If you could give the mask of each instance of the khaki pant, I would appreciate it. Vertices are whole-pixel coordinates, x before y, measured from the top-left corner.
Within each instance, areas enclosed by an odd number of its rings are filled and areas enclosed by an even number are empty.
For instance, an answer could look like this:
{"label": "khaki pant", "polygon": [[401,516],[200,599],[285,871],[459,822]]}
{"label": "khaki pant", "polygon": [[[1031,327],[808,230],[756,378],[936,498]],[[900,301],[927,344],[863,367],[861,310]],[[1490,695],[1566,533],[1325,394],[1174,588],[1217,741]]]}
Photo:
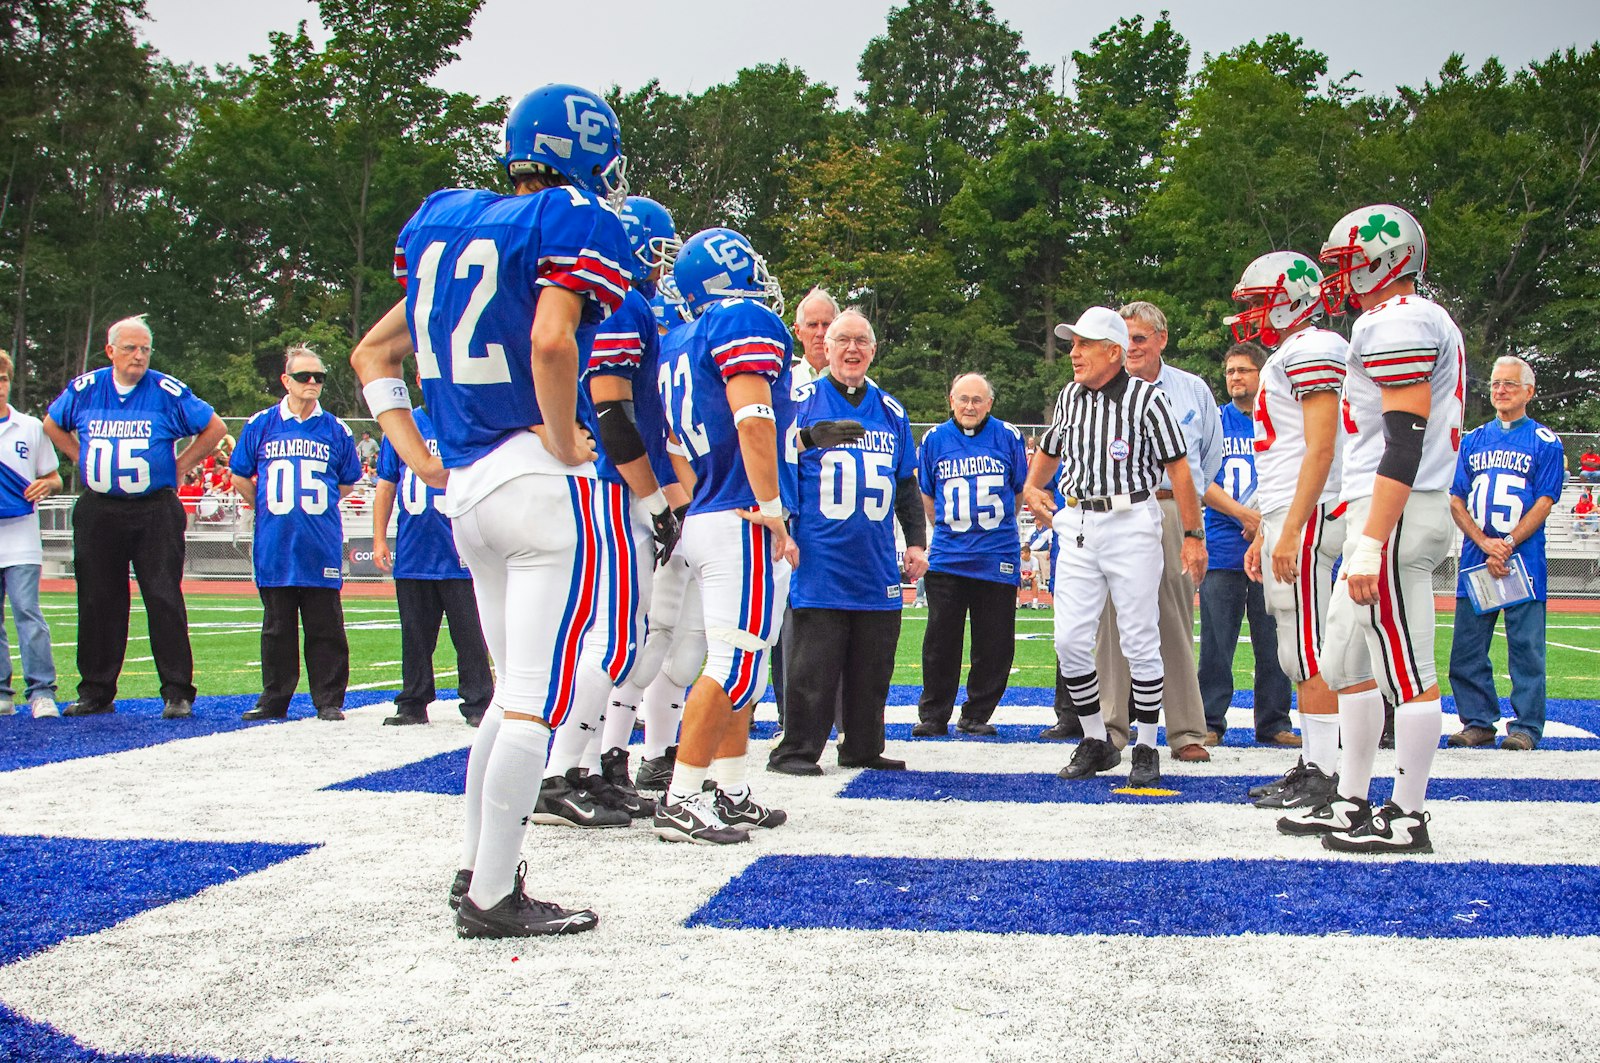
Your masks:
{"label": "khaki pant", "polygon": [[[1164,499],[1159,502],[1162,515],[1162,542],[1165,569],[1158,588],[1160,645],[1164,671],[1164,700],[1161,719],[1167,730],[1167,745],[1173,750],[1202,741],[1206,730],[1203,702],[1200,695],[1193,635],[1195,587],[1181,565],[1182,526],[1175,500]],[[1100,623],[1095,665],[1100,685],[1100,702],[1111,742],[1119,748],[1126,747],[1129,735],[1128,706],[1131,685],[1128,665],[1119,645],[1115,607],[1108,601]]]}

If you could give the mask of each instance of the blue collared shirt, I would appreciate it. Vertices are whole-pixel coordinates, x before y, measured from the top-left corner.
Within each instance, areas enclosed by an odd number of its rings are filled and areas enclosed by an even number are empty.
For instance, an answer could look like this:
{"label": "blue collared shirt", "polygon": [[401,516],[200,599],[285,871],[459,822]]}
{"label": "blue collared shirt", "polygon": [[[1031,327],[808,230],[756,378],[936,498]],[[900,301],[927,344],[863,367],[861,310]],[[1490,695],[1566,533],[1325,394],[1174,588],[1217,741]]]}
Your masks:
{"label": "blue collared shirt", "polygon": [[[1164,362],[1155,382],[1165,394],[1186,440],[1190,470],[1194,480],[1197,497],[1203,498],[1206,486],[1215,480],[1224,458],[1224,446],[1220,410],[1209,386],[1200,377]],[[1161,489],[1171,490],[1170,477],[1163,475]]]}

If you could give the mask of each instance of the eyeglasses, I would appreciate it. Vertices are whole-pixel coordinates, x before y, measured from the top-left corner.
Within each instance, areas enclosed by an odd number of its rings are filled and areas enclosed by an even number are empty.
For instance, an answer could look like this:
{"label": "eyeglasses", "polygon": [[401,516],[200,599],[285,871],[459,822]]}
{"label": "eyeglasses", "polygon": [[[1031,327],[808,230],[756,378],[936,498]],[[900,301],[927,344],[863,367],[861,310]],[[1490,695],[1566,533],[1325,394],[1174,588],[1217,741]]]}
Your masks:
{"label": "eyeglasses", "polygon": [[866,348],[872,345],[874,341],[868,336],[835,336],[833,340],[834,344],[842,349],[854,347]]}
{"label": "eyeglasses", "polygon": [[326,371],[300,371],[287,374],[289,378],[301,384],[313,383],[320,384],[324,383],[327,375]]}
{"label": "eyeglasses", "polygon": [[1130,334],[1129,339],[1131,344],[1138,345],[1142,345],[1151,339],[1151,336],[1144,334]]}
{"label": "eyeglasses", "polygon": [[1259,373],[1259,370],[1252,366],[1247,368],[1243,367],[1234,367],[1228,368],[1223,372],[1226,377],[1253,375]]}
{"label": "eyeglasses", "polygon": [[148,355],[153,351],[151,345],[118,345],[115,349],[120,353],[125,355],[138,353],[142,353]]}
{"label": "eyeglasses", "polygon": [[1528,386],[1520,381],[1492,380],[1490,386],[1490,391],[1501,390],[1511,390]]}

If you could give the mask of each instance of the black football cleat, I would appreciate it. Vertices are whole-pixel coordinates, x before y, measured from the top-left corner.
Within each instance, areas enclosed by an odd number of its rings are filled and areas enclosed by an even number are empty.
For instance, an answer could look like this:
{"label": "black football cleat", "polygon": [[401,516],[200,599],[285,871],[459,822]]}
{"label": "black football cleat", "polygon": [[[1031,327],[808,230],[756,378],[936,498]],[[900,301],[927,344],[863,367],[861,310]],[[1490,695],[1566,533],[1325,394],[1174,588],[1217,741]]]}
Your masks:
{"label": "black football cleat", "polygon": [[455,917],[457,936],[463,938],[498,938],[544,936],[578,933],[594,929],[598,924],[598,916],[591,909],[571,910],[549,902],[538,901],[526,895],[523,886],[527,866],[525,862],[518,867],[510,893],[490,909],[479,909],[469,896],[463,895]]}

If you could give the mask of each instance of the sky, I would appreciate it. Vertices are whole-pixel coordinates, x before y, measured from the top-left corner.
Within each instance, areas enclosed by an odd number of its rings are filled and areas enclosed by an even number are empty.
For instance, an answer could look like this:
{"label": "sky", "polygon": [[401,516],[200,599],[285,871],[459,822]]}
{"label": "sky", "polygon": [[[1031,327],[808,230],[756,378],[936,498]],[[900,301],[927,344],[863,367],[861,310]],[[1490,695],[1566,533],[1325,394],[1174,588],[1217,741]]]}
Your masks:
{"label": "sky", "polygon": [[[735,6],[641,0],[611,0],[607,3],[551,3],[538,0],[487,0],[455,62],[435,79],[441,87],[486,98],[518,96],[548,82],[569,82],[602,91],[614,83],[629,91],[656,77],[666,90],[684,95],[730,80],[740,68],[783,61],[840,90],[840,104],[851,105],[860,86],[855,66],[867,42],[884,31],[890,0],[814,0],[799,4],[751,1]],[[1359,71],[1358,89],[1375,94],[1433,78],[1451,52],[1461,52],[1474,69],[1492,54],[1512,69],[1571,46],[1585,48],[1600,39],[1600,4],[1590,0],[1419,0],[1368,6],[1333,2],[1269,3],[1264,0],[1187,0],[1109,5],[1072,0],[990,0],[997,16],[1019,31],[1034,62],[1056,67],[1123,15],[1143,14],[1147,25],[1165,8],[1191,45],[1194,61],[1273,32],[1287,32],[1329,56],[1330,75]],[[146,39],[169,59],[203,65],[245,62],[251,53],[265,53],[270,30],[291,30],[303,18],[317,35],[316,4],[307,0],[147,0],[150,19],[143,27]]]}

